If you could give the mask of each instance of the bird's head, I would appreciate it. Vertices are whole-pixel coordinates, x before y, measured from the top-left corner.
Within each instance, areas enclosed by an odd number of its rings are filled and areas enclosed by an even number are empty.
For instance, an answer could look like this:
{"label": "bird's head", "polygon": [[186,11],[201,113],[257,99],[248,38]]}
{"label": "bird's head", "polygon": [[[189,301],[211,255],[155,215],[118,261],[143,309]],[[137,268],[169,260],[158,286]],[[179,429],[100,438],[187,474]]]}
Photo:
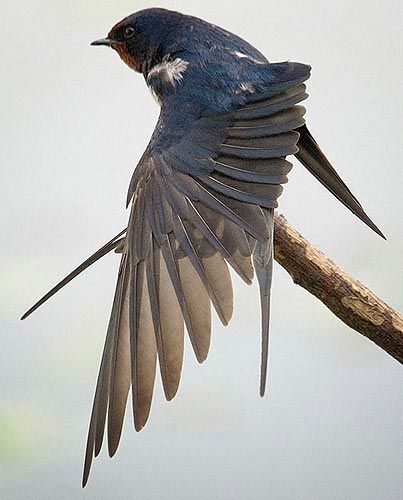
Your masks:
{"label": "bird's head", "polygon": [[178,28],[183,20],[184,16],[178,13],[162,9],[148,9],[140,11],[125,18],[113,27],[106,38],[94,41],[91,45],[98,46],[108,46],[114,49],[128,66],[138,72],[147,72],[151,63],[160,61],[155,61],[157,58],[161,60],[169,51],[170,40],[174,38]]}

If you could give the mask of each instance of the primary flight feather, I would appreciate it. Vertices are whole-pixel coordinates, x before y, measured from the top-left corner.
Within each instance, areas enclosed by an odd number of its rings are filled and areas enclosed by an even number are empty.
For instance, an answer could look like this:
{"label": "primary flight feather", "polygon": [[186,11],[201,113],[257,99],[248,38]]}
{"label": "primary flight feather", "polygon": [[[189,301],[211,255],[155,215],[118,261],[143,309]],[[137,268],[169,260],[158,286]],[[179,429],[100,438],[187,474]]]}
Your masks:
{"label": "primary flight feather", "polygon": [[300,103],[307,98],[305,82],[310,76],[310,66],[293,62],[271,63],[258,51],[239,37],[197,18],[162,9],[148,9],[131,15],[114,26],[107,37],[92,43],[112,47],[129,67],[143,74],[147,85],[161,107],[159,119],[149,144],[133,174],[128,191],[127,204],[131,206],[128,227],[100,249],[49,292],[25,314],[24,319],[82,271],[112,250],[121,254],[119,273],[96,389],[89,429],[82,485],[87,483],[92,460],[100,452],[106,426],[109,454],[113,456],[119,444],[128,396],[131,389],[135,430],[143,429],[148,417],[153,393],[157,358],[166,399],[172,399],[177,391],[182,369],[185,325],[198,362],[202,362],[207,358],[211,334],[211,304],[224,325],[230,321],[233,310],[233,291],[228,265],[247,283],[251,283],[255,273],[259,284],[262,319],[262,344],[260,394],[264,394],[266,385],[273,251],[274,210],[292,165],[285,157],[293,155],[348,208],[379,235],[383,236],[331,165],[305,125],[305,109]]}

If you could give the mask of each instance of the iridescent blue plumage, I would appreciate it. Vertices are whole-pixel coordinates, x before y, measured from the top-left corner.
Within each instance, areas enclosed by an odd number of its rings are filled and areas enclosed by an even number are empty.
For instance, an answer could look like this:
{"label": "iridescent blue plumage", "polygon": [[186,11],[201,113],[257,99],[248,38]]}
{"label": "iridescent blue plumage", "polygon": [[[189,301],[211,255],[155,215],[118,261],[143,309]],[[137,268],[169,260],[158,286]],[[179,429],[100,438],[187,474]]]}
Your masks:
{"label": "iridescent blue plumage", "polygon": [[87,482],[92,460],[100,452],[106,424],[110,456],[115,453],[120,439],[127,398],[131,386],[135,429],[140,431],[149,416],[158,357],[164,391],[167,399],[173,399],[178,388],[182,368],[184,324],[189,335],[197,360],[202,363],[206,359],[210,343],[212,305],[223,323],[228,324],[232,315],[233,295],[228,265],[249,285],[256,274],[259,283],[262,315],[262,344],[260,394],[264,394],[266,384],[273,250],[274,210],[292,165],[285,157],[294,155],[347,207],[377,233],[382,235],[333,168],[306,127],[304,118],[305,110],[300,104],[307,96],[304,82],[310,77],[309,65],[293,62],[271,63],[257,50],[239,37],[200,19],[163,9],[148,9],[129,16],[114,26],[107,37],[93,44],[111,46],[129,67],[142,74],[161,107],[159,119],[149,144],[132,176],[127,199],[131,212],[125,238],[118,235],[31,308],[28,315],[69,281],[114,247],[122,256],[115,296],[94,401],[87,444],[83,483]]}

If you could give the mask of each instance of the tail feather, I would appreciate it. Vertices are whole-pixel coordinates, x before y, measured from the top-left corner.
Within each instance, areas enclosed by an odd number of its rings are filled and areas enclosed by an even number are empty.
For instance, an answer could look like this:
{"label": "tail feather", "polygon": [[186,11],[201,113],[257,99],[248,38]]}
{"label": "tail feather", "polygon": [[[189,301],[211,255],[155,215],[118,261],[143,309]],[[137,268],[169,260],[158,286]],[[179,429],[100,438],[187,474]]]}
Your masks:
{"label": "tail feather", "polygon": [[86,269],[103,257],[113,250],[118,249],[120,244],[125,240],[121,237],[126,233],[126,228],[117,235],[108,242],[82,263],[70,273],[61,281],[56,285],[39,300],[21,317],[21,321],[25,319],[54,295],[61,289],[69,283]]}
{"label": "tail feather", "polygon": [[261,310],[261,365],[260,388],[260,396],[264,396],[266,388],[268,361],[269,340],[270,314],[271,290],[273,269],[273,242],[274,220],[274,209],[265,209],[264,213],[270,235],[268,240],[264,242],[256,242],[253,251],[253,261],[259,285],[260,292]]}
{"label": "tail feather", "polygon": [[370,228],[383,238],[386,239],[382,232],[368,216],[357,199],[351,192],[330,163],[309,131],[305,124],[296,130],[300,133],[300,138],[297,145],[300,150],[295,155],[302,164],[344,205]]}

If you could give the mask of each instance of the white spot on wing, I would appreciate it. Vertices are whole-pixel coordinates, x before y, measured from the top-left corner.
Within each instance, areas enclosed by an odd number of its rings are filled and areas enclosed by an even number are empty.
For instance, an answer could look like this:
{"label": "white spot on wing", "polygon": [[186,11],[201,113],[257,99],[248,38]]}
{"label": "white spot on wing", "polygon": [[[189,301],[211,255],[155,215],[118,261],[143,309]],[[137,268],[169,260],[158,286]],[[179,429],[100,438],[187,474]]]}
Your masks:
{"label": "white spot on wing", "polygon": [[247,59],[256,64],[266,64],[266,61],[263,61],[255,58],[251,56],[238,51],[236,51],[231,53],[240,59]]}
{"label": "white spot on wing", "polygon": [[252,83],[248,82],[243,82],[241,83],[240,83],[238,88],[235,92],[236,95],[238,95],[246,93],[252,94],[256,92],[256,88],[255,87]]}
{"label": "white spot on wing", "polygon": [[248,82],[243,82],[245,83],[241,83],[240,87],[243,92],[247,92],[251,93],[251,94],[255,92],[256,90],[253,84],[252,84]]}

